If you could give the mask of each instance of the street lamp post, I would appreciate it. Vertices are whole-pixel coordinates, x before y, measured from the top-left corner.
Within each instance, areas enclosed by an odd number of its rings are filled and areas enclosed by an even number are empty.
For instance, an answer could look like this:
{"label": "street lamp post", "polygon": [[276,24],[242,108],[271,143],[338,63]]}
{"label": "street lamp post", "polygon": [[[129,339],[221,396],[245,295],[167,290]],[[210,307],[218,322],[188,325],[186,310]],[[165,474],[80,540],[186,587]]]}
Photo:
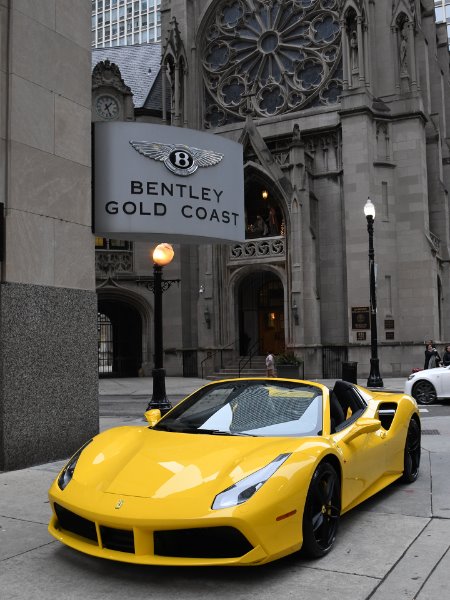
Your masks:
{"label": "street lamp post", "polygon": [[376,294],[375,271],[374,251],[373,238],[375,214],[375,207],[369,197],[364,207],[364,211],[367,221],[367,228],[369,236],[369,266],[370,288],[370,316],[371,338],[371,348],[370,373],[367,382],[367,387],[383,387],[383,381],[380,374],[379,367],[377,332],[377,313]]}
{"label": "street lamp post", "polygon": [[153,291],[154,295],[154,366],[152,370],[153,386],[153,394],[146,410],[155,409],[159,409],[163,415],[173,407],[167,398],[165,384],[165,370],[163,367],[163,338],[162,297],[163,291],[166,291],[172,283],[180,281],[178,280],[162,280],[162,269],[171,262],[174,256],[174,251],[170,244],[163,243],[158,245],[153,252],[153,281],[146,286]]}

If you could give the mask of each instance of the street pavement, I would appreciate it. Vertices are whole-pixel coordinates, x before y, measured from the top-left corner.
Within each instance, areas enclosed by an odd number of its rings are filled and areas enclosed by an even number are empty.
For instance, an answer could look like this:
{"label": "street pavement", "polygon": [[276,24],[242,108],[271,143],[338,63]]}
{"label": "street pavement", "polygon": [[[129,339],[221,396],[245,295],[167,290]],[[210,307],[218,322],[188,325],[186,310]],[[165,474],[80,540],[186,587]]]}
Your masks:
{"label": "street pavement", "polygon": [[[261,567],[223,568],[198,568],[146,567],[112,562],[85,556],[58,543],[46,532],[50,513],[47,491],[65,461],[50,463],[16,471],[0,473],[0,600],[58,600],[62,597],[68,600],[133,599],[171,600],[222,599],[238,600],[256,597],[260,600],[273,600],[274,596],[299,600],[341,600],[347,596],[355,600],[440,600],[448,597],[450,581],[450,405],[422,407],[422,459],[419,479],[412,485],[395,484],[342,517],[336,545],[330,554],[319,560],[304,560],[297,554]],[[122,424],[142,424],[142,416],[152,392],[152,378],[106,379],[99,382],[100,430]],[[168,377],[166,383],[167,396],[174,403],[201,385],[206,380]],[[384,381],[386,391],[403,389],[404,379],[388,379]],[[333,381],[322,381],[331,386]]]}

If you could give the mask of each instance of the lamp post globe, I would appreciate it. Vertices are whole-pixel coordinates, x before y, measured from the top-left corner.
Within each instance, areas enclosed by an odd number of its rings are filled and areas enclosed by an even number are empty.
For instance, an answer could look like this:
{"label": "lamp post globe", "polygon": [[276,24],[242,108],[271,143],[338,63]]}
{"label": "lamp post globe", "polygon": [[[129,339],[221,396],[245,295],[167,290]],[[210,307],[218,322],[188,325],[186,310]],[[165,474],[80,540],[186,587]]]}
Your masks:
{"label": "lamp post globe", "polygon": [[376,291],[374,249],[373,240],[374,224],[376,211],[374,206],[369,197],[364,207],[364,212],[367,222],[367,228],[369,236],[369,268],[370,290],[370,316],[371,338],[371,347],[370,370],[369,376],[367,382],[367,387],[383,387],[383,381],[380,374],[378,352],[377,329],[377,310]]}
{"label": "lamp post globe", "polygon": [[371,217],[374,221],[376,212],[375,207],[369,197],[364,207],[364,213],[366,217],[366,218]]}
{"label": "lamp post globe", "polygon": [[172,261],[174,257],[174,251],[172,245],[165,243],[161,243],[155,247],[152,254],[153,263],[161,267],[168,265]]}
{"label": "lamp post globe", "polygon": [[152,254],[153,264],[153,282],[154,304],[154,366],[152,370],[153,388],[153,392],[152,397],[148,405],[147,410],[154,409],[159,409],[163,415],[173,407],[167,398],[165,384],[165,370],[163,366],[163,337],[162,296],[163,290],[162,269],[172,261],[174,257],[174,251],[171,245],[166,243],[161,243],[154,249]]}

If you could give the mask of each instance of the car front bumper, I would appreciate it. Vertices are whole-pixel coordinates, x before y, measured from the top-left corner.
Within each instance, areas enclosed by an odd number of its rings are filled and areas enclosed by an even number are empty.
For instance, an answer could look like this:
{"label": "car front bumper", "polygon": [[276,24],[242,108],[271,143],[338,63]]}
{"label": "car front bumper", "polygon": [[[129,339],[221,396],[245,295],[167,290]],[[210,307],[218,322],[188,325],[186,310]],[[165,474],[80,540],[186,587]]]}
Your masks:
{"label": "car front bumper", "polygon": [[60,492],[55,483],[49,494],[53,513],[48,528],[51,535],[61,542],[83,553],[107,559],[138,564],[183,566],[246,565],[257,565],[274,560],[300,549],[302,541],[301,525],[302,513],[290,503],[290,511],[286,511],[287,517],[280,519],[280,504],[275,502],[270,507],[259,505],[252,507],[243,505],[229,509],[210,511],[206,514],[191,514],[183,516],[180,509],[176,515],[168,505],[166,517],[151,510],[149,499],[96,492],[93,496],[82,502],[70,503],[66,492]]}

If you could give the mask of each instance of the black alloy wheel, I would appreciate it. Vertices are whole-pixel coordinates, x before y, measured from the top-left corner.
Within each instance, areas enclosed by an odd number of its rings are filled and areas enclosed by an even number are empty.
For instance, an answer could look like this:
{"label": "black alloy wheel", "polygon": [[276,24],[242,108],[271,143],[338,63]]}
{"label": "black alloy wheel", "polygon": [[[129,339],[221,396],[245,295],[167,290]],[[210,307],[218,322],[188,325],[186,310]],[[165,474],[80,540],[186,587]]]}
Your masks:
{"label": "black alloy wheel", "polygon": [[419,404],[423,405],[427,405],[433,403],[437,398],[437,394],[435,388],[432,383],[426,380],[421,380],[415,384],[412,390],[412,394]]}
{"label": "black alloy wheel", "polygon": [[341,505],[341,489],[339,477],[334,468],[328,463],[320,463],[313,475],[306,499],[303,520],[303,543],[302,550],[304,554],[310,558],[318,558],[328,553],[334,544],[338,527]]}
{"label": "black alloy wheel", "polygon": [[412,418],[409,424],[405,446],[404,457],[404,470],[402,478],[402,481],[406,483],[413,483],[417,479],[419,472],[421,453],[421,431],[420,426],[416,419]]}

